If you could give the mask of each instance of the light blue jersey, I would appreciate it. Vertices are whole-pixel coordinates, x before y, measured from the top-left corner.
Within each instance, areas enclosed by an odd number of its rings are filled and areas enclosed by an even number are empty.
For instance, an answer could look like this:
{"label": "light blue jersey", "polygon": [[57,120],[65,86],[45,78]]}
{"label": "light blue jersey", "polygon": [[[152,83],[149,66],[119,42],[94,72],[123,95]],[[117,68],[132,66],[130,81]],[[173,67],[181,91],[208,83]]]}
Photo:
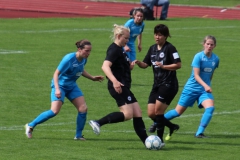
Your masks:
{"label": "light blue jersey", "polygon": [[[185,85],[180,97],[178,104],[184,107],[191,107],[194,105],[195,101],[197,101],[198,107],[202,109],[202,107],[201,103],[205,100],[210,99],[214,100],[212,93],[206,92],[203,86],[198,83],[194,77],[194,73],[193,69],[190,77]],[[215,69],[218,68],[219,64],[219,58],[216,54],[212,53],[211,57],[207,57],[204,53],[203,51],[196,54],[192,62],[192,68],[198,68],[200,69],[200,73],[199,74],[201,78],[207,85],[211,86],[211,78]]]}
{"label": "light blue jersey", "polygon": [[[58,78],[59,80],[59,85],[61,88],[69,90],[76,86],[76,80],[81,76],[83,71],[84,71],[84,67],[87,62],[87,59],[82,59],[82,61],[78,61],[78,60],[76,57],[76,52],[72,52],[74,53],[70,53],[64,56],[62,60],[57,68],[60,72],[60,74]],[[54,87],[54,83],[52,78],[51,88],[52,87]]]}
{"label": "light blue jersey", "polygon": [[[211,86],[211,78],[215,69],[218,68],[219,62],[219,58],[216,54],[212,53],[211,57],[207,57],[204,53],[204,51],[197,53],[194,57],[193,61],[192,62],[192,68],[198,68],[200,69],[200,74],[199,74],[201,78],[207,85]],[[190,90],[194,92],[200,92],[205,91],[203,86],[198,83],[194,77],[194,73],[193,69],[190,77],[185,85],[184,89]]]}
{"label": "light blue jersey", "polygon": [[144,23],[143,21],[141,24],[138,24],[134,23],[134,19],[129,19],[125,24],[124,26],[129,28],[130,30],[130,35],[129,40],[127,44],[127,45],[130,49],[132,51],[128,52],[127,53],[127,54],[131,61],[135,60],[136,58],[135,39],[136,41],[137,36],[139,36],[143,32],[145,24]]}

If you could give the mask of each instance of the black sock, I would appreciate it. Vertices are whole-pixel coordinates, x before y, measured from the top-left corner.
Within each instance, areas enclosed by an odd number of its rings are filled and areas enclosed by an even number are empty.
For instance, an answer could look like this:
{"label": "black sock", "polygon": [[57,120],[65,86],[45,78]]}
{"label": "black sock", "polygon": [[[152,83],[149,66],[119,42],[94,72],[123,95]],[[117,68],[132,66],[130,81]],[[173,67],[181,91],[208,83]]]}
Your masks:
{"label": "black sock", "polygon": [[104,125],[108,123],[114,123],[123,122],[125,119],[125,117],[123,113],[121,112],[113,112],[109,114],[102,118],[98,120],[97,121],[100,126]]}
{"label": "black sock", "polygon": [[163,143],[163,136],[165,124],[165,119],[163,114],[161,115],[156,115],[157,130],[157,134],[158,136],[162,141]]}
{"label": "black sock", "polygon": [[156,118],[151,118],[154,123],[156,123]]}
{"label": "black sock", "polygon": [[170,128],[174,127],[174,124],[169,121],[169,120],[164,117],[165,123],[165,127],[166,125],[169,129]]}
{"label": "black sock", "polygon": [[146,132],[145,124],[144,123],[142,119],[142,117],[134,117],[133,119],[133,123],[134,129],[136,133],[143,143],[145,146],[145,141],[148,136]]}

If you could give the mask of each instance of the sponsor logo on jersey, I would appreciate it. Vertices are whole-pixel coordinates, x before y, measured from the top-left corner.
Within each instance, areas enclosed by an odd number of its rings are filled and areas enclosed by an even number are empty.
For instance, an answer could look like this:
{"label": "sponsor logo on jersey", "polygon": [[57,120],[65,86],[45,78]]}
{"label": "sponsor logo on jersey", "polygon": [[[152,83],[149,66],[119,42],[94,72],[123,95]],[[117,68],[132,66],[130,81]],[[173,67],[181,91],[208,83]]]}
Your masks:
{"label": "sponsor logo on jersey", "polygon": [[77,71],[76,76],[81,76],[82,74],[82,72],[78,72]]}
{"label": "sponsor logo on jersey", "polygon": [[212,68],[204,68],[204,72],[212,72]]}
{"label": "sponsor logo on jersey", "polygon": [[78,67],[80,65],[78,64],[73,64],[73,67]]}

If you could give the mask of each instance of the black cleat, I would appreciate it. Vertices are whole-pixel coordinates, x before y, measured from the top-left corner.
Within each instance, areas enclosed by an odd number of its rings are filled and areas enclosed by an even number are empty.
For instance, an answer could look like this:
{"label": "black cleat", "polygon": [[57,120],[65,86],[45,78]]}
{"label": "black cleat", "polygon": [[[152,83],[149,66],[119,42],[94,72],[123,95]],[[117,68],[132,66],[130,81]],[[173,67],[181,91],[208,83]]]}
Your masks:
{"label": "black cleat", "polygon": [[179,130],[180,126],[179,128],[179,125],[175,124],[173,125],[175,126],[169,129],[170,131],[169,132],[165,138],[166,141],[169,141],[170,140],[173,133]]}
{"label": "black cleat", "polygon": [[154,123],[150,126],[149,131],[150,133],[154,133],[156,131],[156,127],[157,127],[156,123]]}

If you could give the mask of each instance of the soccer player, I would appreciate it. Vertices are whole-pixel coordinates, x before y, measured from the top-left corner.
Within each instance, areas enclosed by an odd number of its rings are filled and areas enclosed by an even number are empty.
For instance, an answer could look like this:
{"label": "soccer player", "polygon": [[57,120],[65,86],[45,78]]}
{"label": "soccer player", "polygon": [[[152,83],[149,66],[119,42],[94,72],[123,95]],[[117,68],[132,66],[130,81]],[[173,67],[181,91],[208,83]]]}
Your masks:
{"label": "soccer player", "polygon": [[[189,78],[184,87],[177,105],[175,109],[168,111],[165,115],[166,119],[170,120],[181,115],[188,107],[192,107],[196,101],[200,109],[203,108],[205,109],[197,131],[195,135],[196,138],[206,138],[204,132],[210,121],[212,117],[214,110],[214,98],[212,94],[211,81],[215,70],[219,65],[219,58],[213,51],[216,45],[216,37],[209,35],[204,38],[203,43],[203,50],[195,55],[192,62],[192,72]],[[166,140],[170,140],[171,136],[169,133],[165,138]]]}
{"label": "soccer player", "polygon": [[142,48],[142,44],[141,46],[142,40],[142,33],[144,29],[145,23],[144,25],[143,19],[144,17],[143,13],[143,9],[141,8],[135,8],[133,12],[133,18],[128,20],[125,24],[124,26],[129,28],[130,29],[130,33],[129,42],[128,40],[127,45],[124,46],[124,50],[125,50],[130,60],[130,62],[134,61],[136,59],[136,55],[135,42],[137,38],[138,40],[138,51],[141,52]]}
{"label": "soccer player", "polygon": [[106,75],[108,82],[108,90],[110,94],[115,100],[120,111],[118,112],[113,112],[97,120],[90,120],[89,123],[93,130],[95,134],[100,135],[100,129],[103,125],[108,124],[123,122],[129,120],[133,118],[133,125],[136,133],[144,144],[147,137],[148,137],[143,120],[142,119],[142,115],[140,107],[134,95],[130,90],[131,84],[131,75],[129,59],[124,51],[122,47],[125,46],[129,39],[130,31],[127,27],[115,24],[113,31],[113,43],[109,46],[107,50],[107,54],[102,66],[102,69]]}
{"label": "soccer player", "polygon": [[105,78],[102,76],[93,76],[83,69],[86,64],[92,48],[91,43],[87,40],[84,39],[76,42],[77,51],[65,55],[55,71],[53,77],[51,84],[51,106],[50,110],[43,112],[31,122],[25,125],[25,133],[28,138],[32,138],[32,133],[34,128],[39,124],[44,122],[58,114],[64,102],[64,98],[67,97],[72,103],[76,108],[78,112],[77,116],[77,120],[75,140],[85,140],[82,134],[85,125],[87,113],[87,106],[83,94],[81,90],[77,85],[76,81],[81,75],[93,81],[101,81]]}
{"label": "soccer player", "polygon": [[177,50],[172,44],[167,41],[167,38],[171,36],[168,28],[165,24],[159,24],[154,27],[154,38],[156,43],[150,47],[143,61],[137,60],[133,61],[133,65],[137,64],[141,68],[146,68],[151,65],[153,70],[154,76],[154,82],[149,96],[148,103],[148,115],[155,123],[157,130],[157,134],[163,143],[163,137],[164,129],[165,125],[170,127],[170,131],[178,129],[178,125],[172,124],[169,126],[169,121],[164,118],[164,113],[167,108],[171,102],[174,98],[178,91],[178,81],[177,77],[176,70],[181,68],[181,60]]}

